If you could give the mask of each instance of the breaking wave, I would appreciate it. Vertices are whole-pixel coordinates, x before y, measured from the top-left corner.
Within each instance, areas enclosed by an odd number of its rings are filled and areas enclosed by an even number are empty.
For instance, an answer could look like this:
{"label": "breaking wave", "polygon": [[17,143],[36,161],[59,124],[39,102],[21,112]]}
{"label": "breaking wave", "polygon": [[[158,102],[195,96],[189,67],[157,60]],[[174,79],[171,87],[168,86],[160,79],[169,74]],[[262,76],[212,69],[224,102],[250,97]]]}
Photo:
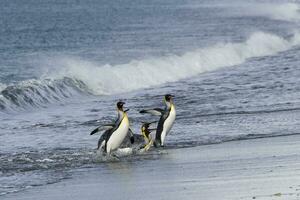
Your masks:
{"label": "breaking wave", "polygon": [[71,59],[65,58],[61,60],[63,69],[60,73],[62,77],[72,77],[76,79],[81,80],[86,83],[93,93],[98,95],[119,93],[144,88],[175,81],[193,76],[205,72],[215,70],[222,67],[237,65],[243,63],[248,59],[254,57],[273,55],[281,51],[287,50],[300,43],[300,35],[296,33],[288,39],[283,38],[273,34],[261,32],[256,32],[249,37],[244,43],[235,43],[219,44],[209,47],[200,49],[180,55],[174,55],[166,57],[132,61],[126,64],[111,66],[113,65],[98,66],[97,64],[81,60]]}
{"label": "breaking wave", "polygon": [[0,94],[0,108],[1,110],[27,106],[43,106],[44,104],[70,97],[79,93],[91,93],[95,95],[107,95],[125,92],[154,86],[194,76],[198,74],[218,69],[224,67],[238,65],[250,58],[274,55],[279,52],[287,50],[295,46],[300,44],[300,34],[296,32],[288,38],[283,38],[274,34],[262,32],[254,32],[246,41],[239,43],[220,43],[213,46],[200,49],[180,55],[175,55],[158,58],[151,58],[143,60],[134,60],[126,64],[114,65],[99,65],[95,63],[80,59],[72,58],[64,58],[56,59],[56,63],[59,67],[59,71],[49,74],[44,78],[40,80],[32,80],[24,81],[18,84],[6,86],[1,84],[0,87],[2,90]]}
{"label": "breaking wave", "polygon": [[66,78],[55,80],[48,79],[40,80],[27,80],[15,85],[3,86],[0,95],[0,110],[13,110],[30,106],[33,107],[41,107],[46,104],[61,100],[65,98],[68,98],[82,92],[88,92],[88,88],[86,86],[82,81],[65,77]]}

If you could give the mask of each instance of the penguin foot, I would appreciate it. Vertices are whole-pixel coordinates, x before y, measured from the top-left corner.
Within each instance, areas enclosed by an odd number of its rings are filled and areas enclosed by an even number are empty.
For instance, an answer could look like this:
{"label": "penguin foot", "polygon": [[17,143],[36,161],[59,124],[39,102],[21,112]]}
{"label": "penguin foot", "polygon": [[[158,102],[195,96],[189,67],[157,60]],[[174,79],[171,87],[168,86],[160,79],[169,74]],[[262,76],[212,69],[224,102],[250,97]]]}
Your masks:
{"label": "penguin foot", "polygon": [[131,144],[134,144],[135,139],[133,138],[135,137],[131,136],[130,139]]}

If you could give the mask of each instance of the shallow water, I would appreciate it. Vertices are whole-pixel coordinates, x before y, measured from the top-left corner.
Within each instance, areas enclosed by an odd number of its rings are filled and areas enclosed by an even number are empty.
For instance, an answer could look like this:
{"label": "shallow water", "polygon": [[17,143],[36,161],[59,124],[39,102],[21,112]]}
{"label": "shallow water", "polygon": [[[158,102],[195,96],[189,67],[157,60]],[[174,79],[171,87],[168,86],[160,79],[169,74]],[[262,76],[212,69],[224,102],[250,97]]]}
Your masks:
{"label": "shallow water", "polygon": [[[116,1],[109,3],[102,1],[28,1],[24,3],[15,0],[3,2],[0,10],[2,20],[0,24],[0,120],[0,195],[36,186],[52,183],[68,178],[72,169],[99,166],[99,161],[94,157],[98,136],[90,136],[89,132],[99,124],[115,118],[115,103],[120,99],[126,102],[126,108],[130,108],[129,115],[133,130],[138,134],[141,121],[151,121],[155,118],[138,114],[138,110],[145,108],[162,107],[162,96],[167,93],[174,94],[177,111],[177,119],[166,142],[166,148],[178,148],[217,143],[235,140],[300,134],[300,71],[299,46],[300,42],[299,27],[299,5],[295,3],[270,1],[262,2],[251,1],[247,3],[239,1],[167,1],[162,2],[134,1]],[[160,159],[160,152],[153,150],[149,159]],[[148,159],[141,156],[134,156],[127,159]]]}

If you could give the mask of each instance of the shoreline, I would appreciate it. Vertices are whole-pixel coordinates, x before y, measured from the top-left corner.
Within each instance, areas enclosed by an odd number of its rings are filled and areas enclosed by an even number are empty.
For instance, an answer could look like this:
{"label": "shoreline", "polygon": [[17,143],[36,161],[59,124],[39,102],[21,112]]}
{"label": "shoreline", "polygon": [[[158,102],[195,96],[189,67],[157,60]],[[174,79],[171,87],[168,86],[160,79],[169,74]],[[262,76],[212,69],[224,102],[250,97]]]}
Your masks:
{"label": "shoreline", "polygon": [[15,193],[5,195],[0,198],[4,200],[54,199],[72,200],[87,199],[197,199],[252,199],[300,199],[300,134],[291,136],[264,138],[249,140],[232,141],[219,144],[199,146],[195,147],[163,150],[165,152],[156,159],[106,163],[102,163],[96,168],[85,168],[72,170],[72,178],[58,183],[38,187]]}

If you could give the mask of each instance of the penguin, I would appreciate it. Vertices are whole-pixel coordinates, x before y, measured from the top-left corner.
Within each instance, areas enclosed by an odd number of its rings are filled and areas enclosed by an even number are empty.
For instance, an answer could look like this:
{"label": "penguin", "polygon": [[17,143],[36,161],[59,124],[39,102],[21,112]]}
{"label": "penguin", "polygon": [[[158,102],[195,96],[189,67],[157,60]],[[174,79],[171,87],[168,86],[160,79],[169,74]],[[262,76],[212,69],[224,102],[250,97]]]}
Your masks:
{"label": "penguin", "polygon": [[169,94],[166,94],[164,97],[164,101],[166,105],[164,110],[159,108],[150,109],[146,110],[141,110],[140,113],[149,113],[151,114],[160,116],[157,127],[156,132],[154,144],[155,147],[159,147],[159,146],[163,147],[164,146],[165,138],[169,132],[172,127],[176,117],[176,111],[175,106],[173,100],[173,96]]}
{"label": "penguin", "polygon": [[153,144],[153,140],[151,134],[150,134],[151,132],[157,130],[155,129],[150,129],[149,126],[153,123],[155,122],[146,123],[148,122],[143,122],[142,126],[141,127],[141,133],[143,137],[144,141],[144,145],[141,146],[140,150],[143,151],[148,151],[152,145]]}
{"label": "penguin", "polygon": [[105,131],[100,138],[98,142],[98,147],[96,148],[102,150],[100,149],[104,148],[104,152],[109,156],[112,151],[114,151],[119,148],[119,147],[122,143],[128,133],[130,134],[130,139],[132,144],[134,143],[134,139],[132,131],[131,131],[128,117],[127,112],[130,109],[124,110],[123,108],[124,102],[118,101],[117,106],[118,117],[115,123],[109,124],[105,124],[98,127],[91,132],[90,135],[92,135],[100,131],[106,130]]}

